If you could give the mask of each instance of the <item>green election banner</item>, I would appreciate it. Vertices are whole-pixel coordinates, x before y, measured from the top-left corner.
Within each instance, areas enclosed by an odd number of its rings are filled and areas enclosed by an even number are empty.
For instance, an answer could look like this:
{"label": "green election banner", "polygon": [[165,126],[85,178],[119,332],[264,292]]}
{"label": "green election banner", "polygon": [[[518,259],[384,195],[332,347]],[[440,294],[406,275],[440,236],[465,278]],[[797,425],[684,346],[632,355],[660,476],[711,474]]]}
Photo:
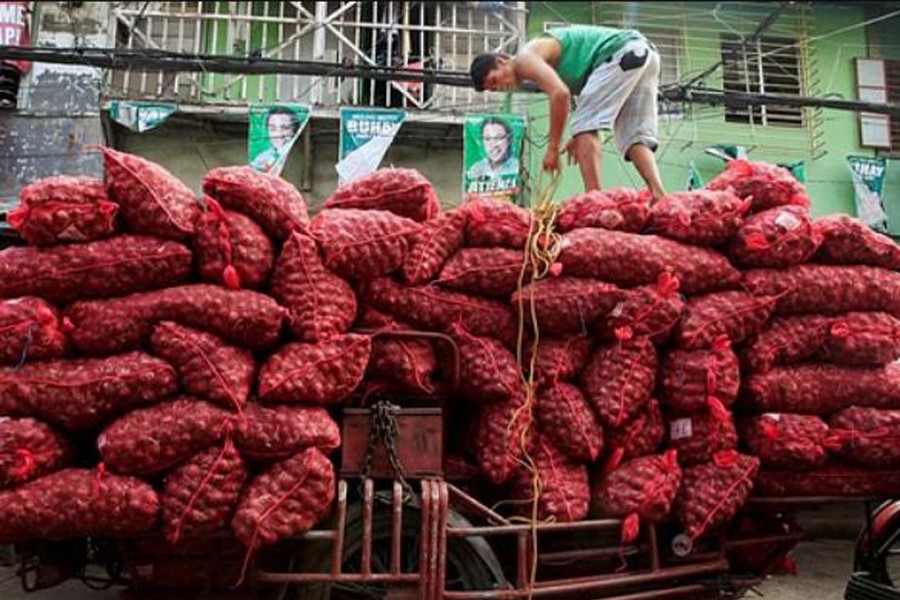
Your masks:
{"label": "green election banner", "polygon": [[113,100],[109,108],[109,115],[112,120],[136,132],[144,132],[156,128],[165,122],[177,109],[176,105],[163,103],[125,101]]}
{"label": "green election banner", "polygon": [[291,150],[309,119],[310,113],[309,107],[299,104],[279,104],[275,105],[252,105],[249,110],[249,127],[248,144],[249,164],[258,171],[280,174]]}
{"label": "green election banner", "polygon": [[522,188],[521,156],[526,124],[523,116],[514,114],[494,115],[467,115],[464,126],[464,160],[463,187],[466,201],[490,198],[514,201]]}
{"label": "green election banner", "polygon": [[340,111],[340,135],[339,160],[343,160],[348,155],[376,137],[391,136],[398,130],[397,125],[403,123],[406,117],[406,112],[402,110],[342,107]]}
{"label": "green election banner", "polygon": [[847,155],[846,160],[852,177],[855,194],[857,216],[871,228],[880,232],[887,232],[887,216],[884,210],[883,197],[887,163],[886,159],[865,156]]}

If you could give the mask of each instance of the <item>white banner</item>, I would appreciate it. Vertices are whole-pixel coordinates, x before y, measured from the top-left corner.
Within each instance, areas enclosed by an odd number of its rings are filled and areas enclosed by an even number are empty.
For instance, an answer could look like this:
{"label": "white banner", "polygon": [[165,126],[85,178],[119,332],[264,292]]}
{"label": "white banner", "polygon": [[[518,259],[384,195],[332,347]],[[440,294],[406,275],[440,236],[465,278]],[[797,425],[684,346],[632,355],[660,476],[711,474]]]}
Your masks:
{"label": "white banner", "polygon": [[398,122],[389,129],[379,133],[360,146],[348,153],[337,163],[336,168],[341,183],[347,183],[359,177],[373,172],[377,170],[387,151],[400,129],[402,122]]}

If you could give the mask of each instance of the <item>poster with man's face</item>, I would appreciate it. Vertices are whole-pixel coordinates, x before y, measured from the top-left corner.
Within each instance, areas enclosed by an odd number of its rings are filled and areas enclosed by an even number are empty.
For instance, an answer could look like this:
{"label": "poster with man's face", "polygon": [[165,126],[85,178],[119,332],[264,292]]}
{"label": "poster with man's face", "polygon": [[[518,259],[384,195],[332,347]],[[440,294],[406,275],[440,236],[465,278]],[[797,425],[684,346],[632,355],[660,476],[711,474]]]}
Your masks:
{"label": "poster with man's face", "polygon": [[525,127],[524,116],[507,114],[505,115],[470,115],[466,117],[464,139],[464,167],[463,182],[464,192],[467,200],[490,198],[514,201],[521,188],[520,160]]}
{"label": "poster with man's face", "polygon": [[258,105],[250,107],[249,120],[249,136],[248,145],[250,166],[259,171],[280,174],[289,153],[309,118],[309,107],[298,104],[279,104],[277,105]]}

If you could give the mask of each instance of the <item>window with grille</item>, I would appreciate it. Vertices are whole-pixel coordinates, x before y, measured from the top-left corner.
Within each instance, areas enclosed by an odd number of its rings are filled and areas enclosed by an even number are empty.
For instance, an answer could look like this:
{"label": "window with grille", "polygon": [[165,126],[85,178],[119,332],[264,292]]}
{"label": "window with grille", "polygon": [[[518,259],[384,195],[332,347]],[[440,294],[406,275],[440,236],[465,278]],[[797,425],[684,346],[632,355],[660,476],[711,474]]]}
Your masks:
{"label": "window with grille", "polygon": [[[660,76],[659,85],[663,86],[680,81],[681,72],[682,38],[681,34],[678,30],[655,27],[641,27],[640,30],[655,46],[660,56]],[[679,103],[672,103],[662,102],[659,107],[659,114],[679,117],[683,115],[683,106]],[[557,28],[568,27],[570,23],[551,21],[547,21],[543,23],[544,32]],[[607,26],[624,27],[620,24],[611,24]]]}
{"label": "window with grille", "polygon": [[[885,80],[887,92],[887,100],[889,103],[900,104],[900,61],[894,60],[885,60]],[[889,119],[890,123],[890,149],[891,153],[900,153],[900,118],[893,117]]]}
{"label": "window with grille", "polygon": [[[721,37],[721,55],[723,62],[723,87],[726,92],[763,93],[798,95],[802,94],[800,54],[794,39],[782,37],[763,37],[744,46],[738,36],[726,34]],[[725,106],[725,122],[745,123],[764,126],[803,127],[803,108],[770,104],[762,106]]]}

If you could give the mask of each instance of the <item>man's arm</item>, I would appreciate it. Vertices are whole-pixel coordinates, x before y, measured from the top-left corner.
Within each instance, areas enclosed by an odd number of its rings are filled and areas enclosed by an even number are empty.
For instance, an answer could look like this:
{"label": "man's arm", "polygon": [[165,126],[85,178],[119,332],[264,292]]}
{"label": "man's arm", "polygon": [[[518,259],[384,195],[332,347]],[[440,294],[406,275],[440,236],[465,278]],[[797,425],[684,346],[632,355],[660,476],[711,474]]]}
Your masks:
{"label": "man's arm", "polygon": [[[545,159],[545,169],[547,159],[552,153],[558,162],[562,136],[567,121],[570,105],[571,95],[569,89],[556,72],[545,59],[536,53],[527,51],[520,54],[516,60],[517,75],[522,79],[532,81],[544,92],[548,95],[550,108],[550,125],[548,155]],[[558,169],[558,164],[553,169]]]}

